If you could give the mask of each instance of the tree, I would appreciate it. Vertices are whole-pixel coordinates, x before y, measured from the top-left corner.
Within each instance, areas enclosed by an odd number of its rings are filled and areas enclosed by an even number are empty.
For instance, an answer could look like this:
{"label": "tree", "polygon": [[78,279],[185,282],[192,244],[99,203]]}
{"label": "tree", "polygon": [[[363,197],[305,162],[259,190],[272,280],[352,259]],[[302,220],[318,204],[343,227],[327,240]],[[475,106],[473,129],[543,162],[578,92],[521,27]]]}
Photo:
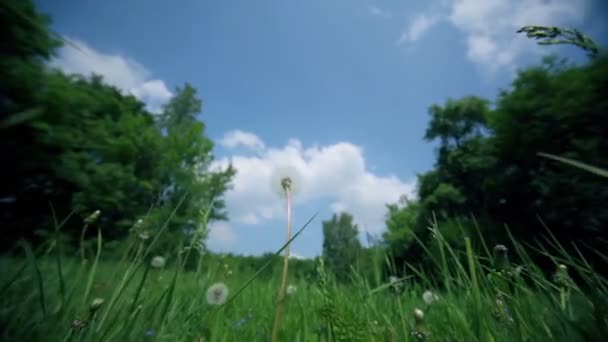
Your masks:
{"label": "tree", "polygon": [[2,246],[12,243],[14,237],[26,230],[31,238],[34,228],[41,223],[42,212],[49,213],[49,203],[41,198],[52,196],[57,199],[63,197],[63,192],[55,189],[49,176],[48,150],[43,149],[36,139],[34,130],[29,124],[32,120],[45,114],[45,108],[36,104],[45,93],[46,87],[45,69],[43,63],[50,58],[60,43],[48,30],[50,21],[48,17],[36,11],[33,1],[29,0],[19,1],[1,0],[0,5],[0,21],[4,24],[0,34],[0,130],[0,153],[3,167],[2,178],[0,182],[0,224],[3,228]]}
{"label": "tree", "polygon": [[[538,156],[539,151],[585,162],[603,169],[608,169],[608,159],[605,153],[608,149],[608,126],[604,117],[608,109],[608,103],[604,94],[608,93],[608,57],[599,55],[587,65],[572,66],[553,58],[545,58],[542,65],[528,68],[520,72],[509,89],[500,91],[495,109],[491,110],[487,107],[487,101],[470,97],[459,100],[448,100],[444,106],[433,105],[430,109],[431,119],[425,136],[427,140],[439,140],[439,148],[434,169],[419,176],[418,201],[389,207],[385,239],[397,258],[423,262],[425,252],[407,239],[414,232],[427,247],[433,243],[427,229],[430,217],[436,217],[442,235],[448,242],[457,243],[463,238],[457,231],[473,225],[470,217],[475,217],[487,242],[508,244],[509,240],[504,229],[506,223],[517,240],[529,242],[545,241],[547,229],[568,249],[572,243],[602,251],[608,244],[605,238],[608,223],[608,212],[604,205],[608,199],[605,178]],[[530,249],[530,253],[542,262],[542,256]],[[596,259],[595,254],[590,253],[588,260]]]}
{"label": "tree", "polygon": [[354,264],[361,246],[358,236],[358,228],[353,222],[353,216],[347,213],[341,213],[340,215],[334,214],[330,220],[322,222],[324,240],[323,243],[323,256],[326,261],[329,269],[333,271],[338,281],[348,281],[351,271],[350,267]]}
{"label": "tree", "polygon": [[[178,210],[169,222],[169,234],[179,239],[187,238],[196,225],[200,212],[211,208],[210,221],[227,218],[222,197],[234,175],[234,169],[211,170],[213,144],[205,135],[205,125],[197,119],[202,101],[196,97],[196,90],[188,84],[177,91],[177,95],[166,105],[160,118],[146,111],[143,103],[134,97],[106,84],[101,76],[66,75],[59,70],[51,70],[44,64],[59,44],[48,30],[48,20],[36,11],[33,2],[1,1],[0,14],[6,27],[0,35],[3,39],[0,58],[1,73],[0,86],[0,154],[6,167],[0,186],[0,224],[4,229],[3,247],[9,247],[18,238],[33,239],[36,229],[52,230],[51,204],[60,218],[72,211],[76,213],[61,230],[76,240],[82,227],[82,219],[98,209],[101,213],[97,222],[107,240],[124,238],[136,221],[146,215],[145,229],[158,229],[180,203]],[[161,248],[174,248],[177,240],[167,237],[162,239]],[[205,238],[204,228],[197,237]]]}
{"label": "tree", "polygon": [[546,58],[543,65],[522,71],[514,82],[510,91],[504,91],[500,94],[493,123],[499,168],[504,170],[504,177],[497,179],[496,190],[505,203],[495,209],[496,217],[508,222],[521,237],[527,239],[538,238],[546,231],[538,218],[561,240],[591,246],[599,250],[606,245],[605,235],[608,224],[608,212],[604,204],[608,199],[608,191],[602,178],[575,168],[538,157],[537,152],[544,152],[584,161],[604,169],[608,167],[608,159],[605,152],[608,148],[608,125],[604,115],[608,110],[608,101],[604,94],[608,93],[608,58],[601,56],[582,66],[569,66],[558,64],[555,58]]}
{"label": "tree", "polygon": [[[171,222],[170,231],[178,238],[182,238],[191,234],[196,230],[196,221],[192,219],[198,216],[200,211],[210,210],[209,222],[216,220],[226,220],[225,203],[222,198],[236,172],[231,165],[225,170],[209,170],[214,159],[212,152],[213,142],[205,136],[205,124],[195,118],[202,108],[202,101],[196,97],[196,89],[186,83],[184,87],[176,89],[176,95],[165,105],[162,113],[157,123],[164,136],[161,155],[159,156],[161,185],[158,205],[164,209],[153,219],[158,222],[165,219],[176,206],[181,203]],[[206,238],[206,232],[199,232],[199,238]],[[176,243],[170,239],[167,239],[166,243]]]}

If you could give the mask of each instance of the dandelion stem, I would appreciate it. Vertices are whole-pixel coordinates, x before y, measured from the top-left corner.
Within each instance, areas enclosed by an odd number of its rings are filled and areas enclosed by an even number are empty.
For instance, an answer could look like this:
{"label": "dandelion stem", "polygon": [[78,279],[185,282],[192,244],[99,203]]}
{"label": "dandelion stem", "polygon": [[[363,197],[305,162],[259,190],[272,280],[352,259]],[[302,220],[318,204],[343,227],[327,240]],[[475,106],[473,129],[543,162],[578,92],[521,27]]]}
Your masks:
{"label": "dandelion stem", "polygon": [[290,247],[289,242],[291,238],[291,193],[289,184],[285,184],[284,189],[286,194],[287,214],[287,235],[286,239],[287,243],[285,250],[282,274],[281,283],[279,290],[274,322],[271,341],[273,342],[277,341],[281,323],[283,303],[285,297],[288,269],[289,258],[290,252]]}

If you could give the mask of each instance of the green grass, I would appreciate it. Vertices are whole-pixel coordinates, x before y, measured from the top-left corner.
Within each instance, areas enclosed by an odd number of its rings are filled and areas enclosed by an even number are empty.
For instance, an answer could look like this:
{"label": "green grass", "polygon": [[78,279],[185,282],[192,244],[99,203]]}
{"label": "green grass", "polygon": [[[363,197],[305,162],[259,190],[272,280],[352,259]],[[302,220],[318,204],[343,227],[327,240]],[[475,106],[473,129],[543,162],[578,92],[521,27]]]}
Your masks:
{"label": "green grass", "polygon": [[[434,227],[441,253],[435,261],[443,286],[438,289],[426,275],[430,272],[410,267],[411,274],[417,274],[423,279],[413,283],[412,278],[402,278],[398,284],[369,283],[364,276],[354,270],[351,285],[337,285],[322,262],[318,266],[316,279],[311,282],[292,279],[288,282],[298,289],[286,298],[280,336],[281,341],[416,341],[422,339],[438,341],[601,341],[608,322],[606,303],[608,282],[594,272],[581,255],[571,256],[555,241],[548,241],[558,252],[553,258],[556,264],[565,264],[569,272],[578,272],[584,281],[581,291],[565,273],[557,277],[546,276],[533,265],[520,244],[514,244],[521,260],[527,260],[520,272],[512,265],[500,270],[490,268],[492,256],[486,246],[482,255],[477,255],[466,237],[464,250],[455,250],[442,239],[439,227]],[[74,255],[60,255],[55,247],[37,253],[24,244],[27,258],[0,258],[0,265],[4,276],[0,287],[2,340],[12,341],[269,341],[273,322],[280,265],[266,265],[277,269],[273,279],[263,280],[255,274],[227,273],[221,260],[201,255],[196,271],[186,271],[180,257],[176,255],[172,263],[161,269],[151,267],[148,252],[153,241],[134,241],[123,255],[130,255],[116,262],[104,259],[103,239],[100,233],[87,261]],[[230,290],[228,302],[216,306],[206,303],[207,287],[218,282],[224,282]],[[423,302],[422,293],[429,289],[438,295],[438,299],[430,304]],[[424,311],[424,319],[416,321],[414,314],[416,307]]]}

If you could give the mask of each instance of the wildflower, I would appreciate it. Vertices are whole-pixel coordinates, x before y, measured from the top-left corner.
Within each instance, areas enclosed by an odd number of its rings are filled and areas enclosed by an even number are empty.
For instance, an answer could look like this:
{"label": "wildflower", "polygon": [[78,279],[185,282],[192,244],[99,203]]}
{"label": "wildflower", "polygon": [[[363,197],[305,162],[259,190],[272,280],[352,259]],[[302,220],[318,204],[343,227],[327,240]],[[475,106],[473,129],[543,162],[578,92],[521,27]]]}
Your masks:
{"label": "wildflower", "polygon": [[301,187],[302,183],[302,178],[299,172],[295,168],[291,167],[280,167],[275,169],[271,175],[271,185],[275,192],[282,196],[286,195],[288,191],[292,195],[298,192]]}
{"label": "wildflower", "polygon": [[219,282],[212,285],[207,289],[206,295],[206,299],[209,305],[221,305],[225,303],[228,297],[229,291],[227,287],[224,283]]}
{"label": "wildflower", "polygon": [[144,231],[138,234],[138,238],[143,241],[148,240],[150,238],[150,234],[146,231]]}
{"label": "wildflower", "polygon": [[390,287],[394,292],[395,293],[400,294],[403,289],[403,285],[398,277],[394,276],[390,275],[392,276],[389,276],[389,283]]}
{"label": "wildflower", "polygon": [[286,288],[286,293],[289,295],[293,295],[297,291],[297,287],[294,285],[288,285],[287,290]]}
{"label": "wildflower", "polygon": [[90,305],[89,309],[91,313],[93,313],[97,311],[103,304],[104,303],[104,299],[102,298],[95,298]]}
{"label": "wildflower", "polygon": [[493,311],[493,315],[495,319],[502,321],[505,321],[510,323],[514,321],[512,317],[509,309],[504,302],[503,299],[502,295],[499,294],[496,299],[495,302],[495,307]]}
{"label": "wildflower", "polygon": [[574,284],[571,279],[568,273],[568,269],[566,265],[560,264],[559,264],[555,273],[553,276],[554,281],[559,285],[563,287],[573,287]]}
{"label": "wildflower", "polygon": [[415,308],[414,312],[414,316],[416,323],[416,324],[420,324],[423,322],[424,318],[424,312],[420,309],[419,308]]}
{"label": "wildflower", "polygon": [[100,215],[100,210],[97,210],[95,211],[87,217],[85,218],[84,222],[87,224],[91,224],[95,222],[99,217]]}
{"label": "wildflower", "polygon": [[509,249],[505,246],[500,244],[495,246],[493,250],[495,267],[498,271],[505,269],[508,263],[508,258],[507,254]]}
{"label": "wildflower", "polygon": [[518,277],[522,275],[524,269],[523,266],[520,265],[515,268],[514,275]]}
{"label": "wildflower", "polygon": [[417,308],[415,308],[414,313],[415,324],[414,329],[411,333],[411,335],[415,337],[418,340],[425,340],[428,334],[424,332],[424,313],[421,309]]}
{"label": "wildflower", "polygon": [[166,261],[164,257],[160,256],[156,256],[152,258],[151,263],[150,263],[153,268],[163,268],[165,265]]}
{"label": "wildflower", "polygon": [[152,329],[147,329],[144,334],[146,337],[150,337],[154,336],[154,330]]}
{"label": "wildflower", "polygon": [[428,305],[429,305],[433,302],[439,299],[437,295],[431,291],[429,290],[428,290],[424,292],[422,296],[424,302]]}
{"label": "wildflower", "polygon": [[135,224],[134,223],[133,229],[138,229],[143,224],[143,220],[142,219],[138,219]]}
{"label": "wildflower", "polygon": [[87,321],[86,320],[76,319],[74,321],[73,319],[71,326],[72,324],[72,329],[79,330],[80,330],[86,326],[87,325]]}
{"label": "wildflower", "polygon": [[236,322],[233,326],[234,328],[238,328],[242,326],[248,322],[253,318],[253,314],[249,311],[246,317],[243,318]]}

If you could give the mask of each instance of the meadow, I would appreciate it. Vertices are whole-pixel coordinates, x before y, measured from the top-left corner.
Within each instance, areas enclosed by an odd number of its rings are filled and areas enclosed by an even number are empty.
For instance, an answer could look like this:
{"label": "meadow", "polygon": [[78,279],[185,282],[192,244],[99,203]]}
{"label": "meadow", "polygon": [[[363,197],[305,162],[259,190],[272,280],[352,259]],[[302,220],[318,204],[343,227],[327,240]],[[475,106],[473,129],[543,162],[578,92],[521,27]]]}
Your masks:
{"label": "meadow", "polygon": [[[545,274],[533,264],[520,244],[513,240],[516,251],[510,251],[502,245],[475,251],[465,236],[465,250],[455,250],[442,237],[438,226],[431,228],[442,253],[433,258],[440,276],[434,277],[424,270],[410,267],[404,277],[382,277],[380,270],[384,256],[377,255],[376,276],[369,279],[362,274],[369,271],[352,266],[351,283],[337,283],[325,266],[322,258],[316,258],[316,276],[311,279],[288,278],[279,340],[290,341],[601,341],[608,323],[606,311],[607,280],[597,274],[581,255],[571,256],[564,252],[549,257],[555,262],[555,274]],[[25,242],[21,245],[27,257],[3,257],[0,261],[4,276],[1,289],[2,307],[0,314],[3,341],[269,341],[280,281],[279,263],[265,264],[273,270],[271,279],[259,279],[260,272],[244,274],[235,271],[234,259],[228,264],[219,256],[194,248],[185,248],[169,260],[148,253],[159,237],[133,233],[120,259],[104,260],[105,248],[101,232],[89,249],[64,251],[54,235],[34,252]],[[520,264],[511,264],[509,256],[525,261]],[[571,272],[581,280],[575,285]],[[556,240],[552,245],[559,251],[561,246]],[[196,260],[194,264],[184,263],[185,259]]]}
{"label": "meadow", "polygon": [[[370,246],[363,246],[354,213],[338,212],[322,223],[323,243],[321,255],[305,261],[290,257],[290,245],[317,217],[304,222],[291,222],[292,173],[274,183],[287,201],[286,242],[272,253],[256,256],[211,253],[207,246],[210,224],[233,218],[224,198],[239,171],[232,163],[218,167],[205,122],[201,121],[202,101],[193,85],[185,81],[154,113],[138,95],[112,85],[101,75],[74,74],[53,65],[61,47],[75,45],[51,29],[49,16],[37,11],[34,0],[0,0],[0,21],[5,24],[0,56],[0,153],[6,166],[0,181],[0,274],[0,341],[14,341],[482,341],[605,341],[608,333],[608,264],[606,232],[608,225],[607,157],[608,55],[579,30],[527,25],[516,32],[545,45],[575,45],[588,55],[588,62],[574,65],[553,55],[542,58],[542,63],[519,70],[508,89],[499,89],[495,100],[469,95],[428,106],[429,123],[422,138],[438,147],[432,169],[416,175],[416,194],[387,204],[380,237]],[[395,160],[413,158],[406,146],[392,144],[386,154]],[[368,186],[351,193],[366,200]],[[406,106],[403,115],[420,115]],[[368,121],[379,120],[370,112]]]}

